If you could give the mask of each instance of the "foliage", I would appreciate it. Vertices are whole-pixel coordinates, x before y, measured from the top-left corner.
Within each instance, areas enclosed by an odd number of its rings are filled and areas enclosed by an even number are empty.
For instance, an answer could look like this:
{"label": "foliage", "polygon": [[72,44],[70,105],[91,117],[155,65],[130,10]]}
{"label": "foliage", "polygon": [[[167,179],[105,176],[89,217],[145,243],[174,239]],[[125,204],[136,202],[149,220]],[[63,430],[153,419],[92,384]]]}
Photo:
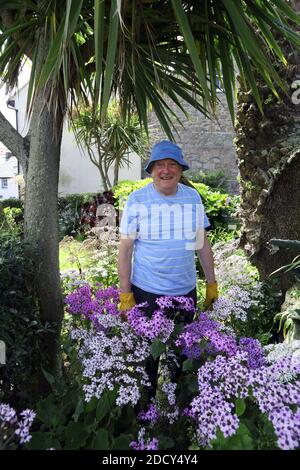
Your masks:
{"label": "foliage", "polygon": [[[173,114],[164,97],[165,93],[185,113],[181,99],[205,113],[199,98],[213,107],[217,100],[216,76],[222,83],[232,117],[234,113],[233,98],[236,78],[234,62],[238,68],[242,83],[249,83],[260,109],[261,101],[252,72],[252,64],[276,95],[276,85],[283,87],[277,72],[264,48],[267,42],[271,56],[286,64],[282,51],[270,29],[278,33],[299,47],[299,39],[289,26],[287,18],[293,26],[299,24],[299,19],[292,9],[282,0],[274,2],[263,0],[250,3],[220,2],[203,3],[193,0],[187,4],[179,0],[172,0],[159,3],[152,1],[142,3],[142,8],[120,3],[115,0],[103,3],[86,0],[72,5],[66,9],[64,5],[56,2],[37,6],[33,4],[25,8],[16,3],[14,9],[6,9],[6,1],[0,18],[1,40],[0,72],[5,82],[14,85],[25,56],[29,57],[33,65],[29,88],[28,104],[33,99],[37,88],[50,84],[49,103],[58,114],[60,109],[56,102],[59,95],[62,108],[68,103],[68,96],[72,96],[71,105],[79,98],[87,100],[88,96],[92,96],[94,103],[99,104],[104,120],[112,93],[120,100],[123,117],[129,119],[137,108],[140,120],[147,129],[147,101],[151,103],[166,133],[171,136]],[[37,57],[36,37],[42,33],[47,40],[47,54],[41,69]],[[201,38],[202,47],[199,43],[199,33]]]}
{"label": "foliage", "polygon": [[118,284],[117,262],[119,242],[119,237],[117,229],[112,227],[106,227],[102,228],[96,228],[92,229],[85,240],[81,243],[75,240],[71,237],[65,237],[60,245],[61,265],[63,286],[66,293],[75,288],[78,284],[88,282],[95,286],[98,282],[106,287]]}
{"label": "foliage", "polygon": [[[200,195],[202,199],[207,215],[211,223],[213,229],[221,227],[227,228],[227,221],[226,217],[230,216],[237,210],[237,206],[239,202],[239,196],[231,196],[213,190],[204,184],[202,183],[195,183],[194,186]],[[151,178],[135,181],[123,181],[113,188],[114,195],[116,200],[116,207],[122,210],[129,195],[134,191],[143,187],[152,182]]]}
{"label": "foliage", "polygon": [[74,235],[78,231],[80,223],[80,215],[81,209],[84,204],[90,202],[91,204],[96,193],[84,193],[80,194],[72,194],[64,196],[58,198],[59,229],[60,236],[61,240],[64,236],[70,235]]}
{"label": "foliage", "polygon": [[[271,246],[271,250],[273,254],[277,252],[280,248],[284,248],[290,250],[294,250],[299,253],[300,249],[300,240],[287,240],[271,239],[269,243]],[[296,280],[299,276],[300,272],[300,253],[292,260],[292,262],[288,264],[281,267],[275,271],[270,274],[274,275],[281,271],[287,272],[291,271],[295,274]]]}
{"label": "foliage", "polygon": [[1,212],[1,208],[3,209],[7,207],[14,208],[18,208],[23,209],[23,204],[22,200],[14,198],[6,198],[8,199],[0,200],[0,214]]}
{"label": "foliage", "polygon": [[[257,269],[252,266],[242,250],[237,249],[237,240],[226,242],[219,242],[213,246],[216,276],[218,280],[219,288],[222,295],[230,297],[233,295],[235,302],[242,291],[249,296],[250,303],[247,309],[247,314],[243,321],[236,318],[231,320],[230,325],[239,336],[246,336],[256,338],[263,344],[267,344],[271,340],[277,340],[278,338],[274,323],[274,316],[280,307],[282,300],[282,293],[278,288],[276,281],[272,280],[267,280],[263,282],[259,282]],[[230,294],[230,289],[236,289],[237,286],[239,291],[235,290]],[[225,306],[224,304],[220,306],[224,310]]]}
{"label": "foliage", "polygon": [[73,124],[76,130],[77,137],[87,150],[90,160],[98,169],[100,173],[100,177],[105,190],[108,190],[112,185],[108,174],[110,169],[113,169],[114,175],[113,186],[118,183],[119,170],[122,166],[130,164],[129,155],[132,151],[141,157],[145,157],[147,140],[146,133],[142,128],[138,118],[137,114],[132,114],[129,119],[124,119],[121,112],[120,103],[115,100],[109,104],[106,118],[102,122],[100,108],[98,108],[95,116],[92,108],[88,107],[81,107],[73,117]]}
{"label": "foliage", "polygon": [[214,170],[207,172],[200,170],[189,170],[185,172],[185,176],[193,183],[201,183],[206,185],[213,189],[215,189],[221,192],[228,192],[228,186],[225,172],[221,169],[217,169],[219,170]]}
{"label": "foliage", "polygon": [[[171,449],[203,448],[224,449],[285,449],[298,448],[300,440],[297,429],[298,412],[296,406],[299,389],[299,359],[291,357],[288,352],[284,357],[268,357],[259,342],[252,338],[239,338],[221,322],[212,319],[209,313],[202,313],[190,324],[184,327],[179,312],[188,311],[191,306],[181,297],[159,299],[157,318],[148,319],[139,307],[135,307],[127,313],[127,323],[118,313],[116,302],[119,297],[114,289],[100,290],[85,286],[76,291],[66,299],[76,329],[70,329],[71,337],[75,343],[83,370],[82,387],[88,401],[103,397],[107,390],[114,388],[119,381],[116,403],[121,409],[129,403],[134,407],[141,398],[141,406],[148,406],[136,416],[141,425],[137,440],[130,443],[131,448],[139,449]],[[155,357],[162,352],[161,379],[156,397],[151,403],[144,402],[143,389],[144,373],[142,366],[130,367],[126,361],[140,360],[144,355],[151,354]],[[187,358],[183,365],[183,371],[176,383],[172,382],[175,352],[176,348]],[[138,348],[133,348],[130,355],[125,349],[136,341],[143,341]],[[175,306],[176,316],[166,319],[167,309]],[[137,385],[132,380],[139,373],[143,381]]]}
{"label": "foliage", "polygon": [[47,325],[42,325],[39,316],[39,309],[35,295],[30,284],[31,268],[27,261],[25,261],[23,241],[19,232],[1,230],[0,235],[0,339],[6,343],[7,360],[6,364],[0,366],[0,399],[25,406],[31,403],[32,395],[35,390],[34,373],[41,360],[40,342],[43,341],[43,334],[47,329]]}
{"label": "foliage", "polygon": [[[133,410],[128,407],[121,410],[115,403],[116,395],[115,391],[109,391],[105,393],[101,400],[94,399],[87,403],[85,401],[78,383],[79,375],[73,375],[76,379],[69,383],[70,377],[63,379],[59,382],[54,382],[54,377],[48,377],[52,384],[52,392],[44,399],[38,401],[36,407],[36,418],[30,443],[25,448],[32,450],[50,449],[61,450],[115,450],[127,449],[135,431]],[[67,371],[68,376],[72,371]],[[78,370],[72,372],[78,374]]]}

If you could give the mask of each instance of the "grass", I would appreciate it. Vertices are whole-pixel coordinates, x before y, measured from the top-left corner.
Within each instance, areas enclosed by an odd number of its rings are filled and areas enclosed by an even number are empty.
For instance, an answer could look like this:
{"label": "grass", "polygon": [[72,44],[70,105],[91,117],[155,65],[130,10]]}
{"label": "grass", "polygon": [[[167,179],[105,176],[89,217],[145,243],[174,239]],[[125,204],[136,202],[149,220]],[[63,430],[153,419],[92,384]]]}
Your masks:
{"label": "grass", "polygon": [[61,272],[65,271],[69,269],[75,269],[79,270],[79,268],[83,269],[90,268],[96,266],[97,262],[93,257],[93,251],[82,248],[82,242],[75,240],[71,241],[66,244],[60,244],[59,254],[60,266],[60,270]]}

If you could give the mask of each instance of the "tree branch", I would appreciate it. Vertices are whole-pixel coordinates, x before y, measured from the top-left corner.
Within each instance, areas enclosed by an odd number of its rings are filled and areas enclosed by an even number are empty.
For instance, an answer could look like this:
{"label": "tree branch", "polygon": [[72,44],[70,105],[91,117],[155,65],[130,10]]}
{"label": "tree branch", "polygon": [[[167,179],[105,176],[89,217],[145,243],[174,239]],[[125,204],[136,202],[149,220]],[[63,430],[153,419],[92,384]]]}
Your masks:
{"label": "tree branch", "polygon": [[0,111],[0,140],[12,153],[19,161],[22,167],[23,172],[26,176],[27,171],[29,155],[29,147],[30,147],[28,138],[23,138],[10,123]]}

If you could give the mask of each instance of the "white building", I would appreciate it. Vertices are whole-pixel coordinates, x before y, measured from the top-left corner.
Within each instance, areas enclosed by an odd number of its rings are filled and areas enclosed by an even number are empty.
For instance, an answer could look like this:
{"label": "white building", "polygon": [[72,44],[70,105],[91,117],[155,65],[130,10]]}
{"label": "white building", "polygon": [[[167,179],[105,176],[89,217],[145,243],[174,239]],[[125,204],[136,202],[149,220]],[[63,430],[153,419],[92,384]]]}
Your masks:
{"label": "white building", "polygon": [[6,148],[0,144],[0,200],[10,198],[18,198],[18,186],[17,182],[15,178],[18,173],[18,163],[16,158],[12,156],[11,152]]}
{"label": "white building", "polygon": [[[11,198],[18,198],[18,184],[15,178],[18,173],[18,164],[17,160],[5,146],[0,142],[0,200]],[[16,115],[15,110],[7,106],[8,97],[5,90],[5,86],[0,84],[0,108],[2,113],[15,128],[17,124]]]}

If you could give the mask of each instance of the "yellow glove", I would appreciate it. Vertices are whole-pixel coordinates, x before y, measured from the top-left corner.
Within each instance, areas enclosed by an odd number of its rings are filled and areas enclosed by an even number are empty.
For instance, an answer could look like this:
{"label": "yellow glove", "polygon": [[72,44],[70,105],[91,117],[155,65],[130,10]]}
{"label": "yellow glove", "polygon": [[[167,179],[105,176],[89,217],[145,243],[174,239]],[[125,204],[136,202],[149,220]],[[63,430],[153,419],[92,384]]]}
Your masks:
{"label": "yellow glove", "polygon": [[205,311],[206,310],[211,309],[214,302],[214,301],[218,299],[218,286],[217,282],[213,282],[215,283],[206,283],[206,296],[203,307]]}
{"label": "yellow glove", "polygon": [[122,291],[119,295],[120,302],[119,309],[121,311],[125,311],[130,309],[134,306],[136,305],[136,300],[135,302],[134,296],[132,292],[126,293],[122,293]]}

